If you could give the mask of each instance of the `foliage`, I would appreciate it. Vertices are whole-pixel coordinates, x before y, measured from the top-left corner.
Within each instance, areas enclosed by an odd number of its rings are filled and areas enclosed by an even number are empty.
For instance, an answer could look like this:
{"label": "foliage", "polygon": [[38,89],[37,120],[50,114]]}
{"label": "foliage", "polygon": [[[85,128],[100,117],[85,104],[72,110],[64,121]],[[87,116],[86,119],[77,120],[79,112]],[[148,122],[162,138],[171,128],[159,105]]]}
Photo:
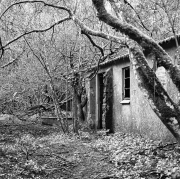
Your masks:
{"label": "foliage", "polygon": [[[3,153],[5,158],[7,158],[7,161],[3,162],[4,166],[5,164],[4,169],[8,164],[12,173],[6,175],[9,177],[14,177],[16,176],[18,178],[29,178],[27,177],[34,178],[40,178],[37,176],[42,176],[46,175],[45,169],[45,165],[42,165],[38,164],[37,160],[33,158],[34,159],[29,159],[29,155],[36,151],[37,150],[37,146],[35,145],[35,141],[36,142],[34,137],[28,134],[29,135],[25,134],[27,135],[23,135],[20,139],[17,139],[15,143],[12,145],[13,144],[8,145],[4,145],[1,152]],[[4,176],[3,171],[1,176]],[[23,154],[25,157],[22,158]],[[10,168],[12,167],[12,169],[11,170]]]}
{"label": "foliage", "polygon": [[115,174],[120,178],[130,178],[134,179],[155,177],[156,178],[180,178],[180,152],[179,147],[174,144],[164,145],[159,141],[153,141],[146,138],[143,138],[139,136],[135,136],[131,134],[126,134],[118,133],[113,136],[106,136],[101,139],[98,139],[92,146],[100,151],[110,154],[110,161],[120,170]]}
{"label": "foliage", "polygon": [[180,176],[180,149],[176,143],[168,144],[164,144],[160,141],[153,141],[149,139],[141,137],[137,135],[119,133],[112,135],[106,135],[107,131],[98,131],[96,134],[83,131],[79,131],[79,135],[64,135],[59,129],[52,127],[44,127],[37,124],[27,125],[9,126],[1,126],[0,145],[0,177],[8,178],[39,178],[48,179],[61,177],[68,178],[101,178],[99,179],[108,178],[146,179],[167,178],[178,179]]}
{"label": "foliage", "polygon": [[[7,129],[4,125],[4,129],[1,125],[0,151],[0,159],[1,163],[0,168],[1,172],[0,177],[9,178],[20,178],[18,179],[25,178],[43,178],[47,175],[46,164],[40,163],[39,162],[36,157],[32,156],[39,150],[41,150],[42,144],[45,139],[42,138],[41,135],[46,135],[50,133],[51,133],[51,128],[45,129],[44,127],[40,127],[34,126],[32,124],[30,125],[9,126]],[[1,143],[3,141],[5,141],[5,144]],[[12,131],[10,130],[13,130],[13,134],[12,136]],[[55,131],[55,129],[52,130]]]}

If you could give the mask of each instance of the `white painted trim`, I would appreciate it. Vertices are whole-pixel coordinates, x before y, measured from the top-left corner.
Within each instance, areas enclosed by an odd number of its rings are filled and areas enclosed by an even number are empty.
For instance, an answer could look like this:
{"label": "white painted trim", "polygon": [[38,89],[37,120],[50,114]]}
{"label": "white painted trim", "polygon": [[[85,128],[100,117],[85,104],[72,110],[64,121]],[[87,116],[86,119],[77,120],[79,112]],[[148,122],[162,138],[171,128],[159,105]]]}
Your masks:
{"label": "white painted trim", "polygon": [[130,100],[126,99],[120,102],[122,104],[130,104]]}

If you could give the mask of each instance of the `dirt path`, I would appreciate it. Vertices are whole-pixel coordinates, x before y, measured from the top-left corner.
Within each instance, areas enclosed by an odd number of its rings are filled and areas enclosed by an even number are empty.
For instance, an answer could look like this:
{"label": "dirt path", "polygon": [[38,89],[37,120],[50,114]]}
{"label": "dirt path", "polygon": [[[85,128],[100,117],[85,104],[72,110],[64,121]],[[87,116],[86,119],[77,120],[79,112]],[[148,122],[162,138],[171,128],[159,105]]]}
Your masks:
{"label": "dirt path", "polygon": [[[108,159],[108,153],[106,153],[100,152],[92,148],[91,142],[89,140],[89,142],[81,140],[75,140],[77,141],[68,142],[64,145],[65,144],[53,144],[49,146],[45,149],[45,147],[41,152],[39,151],[38,153],[50,154],[51,152],[50,159],[46,158],[46,162],[42,162],[48,163],[49,166],[51,166],[51,172],[48,177],[49,178],[59,178],[61,177],[63,179],[67,178],[78,179],[104,179],[113,178],[115,170],[116,170],[113,164],[110,163]],[[53,158],[53,163],[50,162],[52,162],[51,158]],[[54,166],[54,170],[53,172],[53,168]]]}
{"label": "dirt path", "polygon": [[[7,179],[5,178],[12,179],[20,177],[23,178],[33,178],[32,176],[38,177],[44,179],[106,179],[113,178],[113,174],[116,172],[113,164],[109,163],[108,157],[108,153],[101,152],[96,150],[93,146],[93,139],[88,140],[80,139],[74,136],[73,137],[65,136],[57,129],[51,127],[45,126],[36,125],[32,124],[33,125],[9,126],[1,126],[0,135],[0,178]],[[27,152],[28,154],[28,161],[27,158]],[[18,144],[17,141],[21,141]],[[23,140],[26,143],[22,143]]]}
{"label": "dirt path", "polygon": [[108,156],[108,154],[99,152],[92,148],[91,143],[87,143],[82,141],[79,141],[77,145],[73,145],[75,146],[73,153],[71,153],[72,156],[76,156],[78,163],[76,167],[74,169],[72,178],[81,179],[79,178],[87,179],[91,179],[114,178],[109,176],[113,176],[114,170],[115,170],[113,165],[109,163]]}
{"label": "dirt path", "polygon": [[160,178],[167,178],[180,179],[180,149],[178,145],[174,144],[164,145],[164,146],[150,140],[129,134],[124,134],[120,133],[112,136],[101,136],[103,135],[102,131],[96,135],[89,135],[89,133],[83,132],[78,136],[73,134],[69,135],[65,135],[56,127],[43,126],[39,124],[28,124],[24,125],[0,125],[0,179],[71,179],[111,179],[124,178],[138,179],[141,178],[153,179]]}

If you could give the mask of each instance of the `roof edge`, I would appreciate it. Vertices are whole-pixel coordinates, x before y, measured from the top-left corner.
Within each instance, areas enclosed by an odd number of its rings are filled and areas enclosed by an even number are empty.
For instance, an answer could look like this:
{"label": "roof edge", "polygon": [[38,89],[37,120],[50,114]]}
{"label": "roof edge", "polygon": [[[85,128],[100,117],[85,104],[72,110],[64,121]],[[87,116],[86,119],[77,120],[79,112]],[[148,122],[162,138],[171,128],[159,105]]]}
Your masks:
{"label": "roof edge", "polygon": [[[176,46],[176,44],[174,36],[172,36],[170,37],[165,39],[158,42],[158,43],[162,48],[166,49],[172,46]],[[109,61],[101,63],[99,66],[100,67],[105,67],[109,65],[116,64],[120,61],[118,60],[124,60],[128,58],[129,58],[129,54],[125,54],[125,55],[117,57]],[[176,35],[178,42],[179,44],[180,42],[180,34]],[[97,66],[95,66],[91,68],[91,70],[95,69]]]}

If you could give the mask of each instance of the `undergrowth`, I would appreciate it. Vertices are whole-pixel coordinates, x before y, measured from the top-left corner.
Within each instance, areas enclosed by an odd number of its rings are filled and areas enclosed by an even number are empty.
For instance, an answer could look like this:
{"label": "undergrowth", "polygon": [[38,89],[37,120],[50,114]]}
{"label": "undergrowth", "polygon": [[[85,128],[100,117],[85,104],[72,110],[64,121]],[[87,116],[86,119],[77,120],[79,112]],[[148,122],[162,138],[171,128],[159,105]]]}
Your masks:
{"label": "undergrowth", "polygon": [[159,141],[153,141],[149,139],[137,136],[130,134],[126,134],[118,133],[111,136],[105,136],[96,140],[92,145],[92,147],[101,151],[105,153],[109,153],[109,161],[113,163],[118,169],[116,175],[118,178],[135,179],[144,179],[148,178],[167,179],[169,178],[178,179],[180,178],[180,149],[176,143],[168,144],[163,144]]}
{"label": "undergrowth", "polygon": [[[79,130],[79,135],[65,135],[60,132],[52,130],[46,133],[46,135],[41,135],[40,127],[37,128],[38,134],[35,132],[34,134],[30,131],[23,131],[19,126],[18,130],[14,130],[7,128],[9,130],[2,130],[3,132],[0,136],[0,178],[6,179],[11,179],[18,178],[16,179],[32,178],[36,179],[69,178],[88,178],[109,179],[113,178],[128,179],[180,179],[180,149],[176,143],[163,144],[159,141],[155,141],[132,134],[117,133],[113,135],[106,135],[106,131],[100,131],[96,134],[80,131]],[[45,130],[43,127],[42,129],[43,133]],[[36,129],[32,127],[33,131]],[[13,131],[15,135],[11,132],[9,131]]]}

